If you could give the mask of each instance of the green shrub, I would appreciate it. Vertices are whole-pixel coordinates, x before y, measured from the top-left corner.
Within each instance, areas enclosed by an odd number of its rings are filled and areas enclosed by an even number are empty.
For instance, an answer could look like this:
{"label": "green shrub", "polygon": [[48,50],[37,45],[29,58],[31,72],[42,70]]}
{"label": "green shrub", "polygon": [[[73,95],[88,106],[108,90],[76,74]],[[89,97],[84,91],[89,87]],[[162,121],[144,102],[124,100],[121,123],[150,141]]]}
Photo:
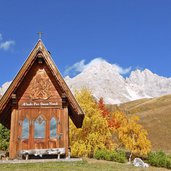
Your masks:
{"label": "green shrub", "polygon": [[168,156],[171,160],[171,154],[170,154]]}
{"label": "green shrub", "polygon": [[127,161],[126,154],[124,151],[117,151],[115,154],[114,162],[115,161],[121,163],[125,163]]}
{"label": "green shrub", "polygon": [[113,161],[121,163],[125,163],[127,161],[125,152],[123,151],[117,151],[101,150],[97,150],[95,153],[94,157],[99,160],[100,159],[109,161]]}
{"label": "green shrub", "polygon": [[96,150],[94,156],[96,159],[101,160],[106,160],[106,157],[107,153],[106,155],[107,151],[108,150]]}
{"label": "green shrub", "polygon": [[148,156],[148,163],[153,166],[160,167],[171,168],[171,161],[169,157],[167,157],[167,156],[164,152],[160,151],[158,152],[151,152]]}
{"label": "green shrub", "polygon": [[171,169],[171,159],[169,157],[168,159],[167,157],[166,168]]}
{"label": "green shrub", "polygon": [[0,150],[3,150],[4,151],[8,149],[9,145],[10,135],[10,131],[5,127],[1,124],[0,125]]}

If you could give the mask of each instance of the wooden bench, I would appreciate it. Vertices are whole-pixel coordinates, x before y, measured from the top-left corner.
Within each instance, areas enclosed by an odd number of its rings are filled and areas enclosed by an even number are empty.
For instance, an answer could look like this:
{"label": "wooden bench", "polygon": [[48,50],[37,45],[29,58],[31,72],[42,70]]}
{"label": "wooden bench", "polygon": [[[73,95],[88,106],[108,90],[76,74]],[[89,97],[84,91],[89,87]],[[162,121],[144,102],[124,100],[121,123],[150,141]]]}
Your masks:
{"label": "wooden bench", "polygon": [[39,156],[39,157],[43,157],[43,155],[56,155],[58,156],[57,159],[60,159],[60,155],[66,154],[65,149],[66,148],[53,148],[49,149],[38,149],[22,150],[20,152],[20,156],[22,157],[24,156],[26,160],[28,160],[30,155]]}

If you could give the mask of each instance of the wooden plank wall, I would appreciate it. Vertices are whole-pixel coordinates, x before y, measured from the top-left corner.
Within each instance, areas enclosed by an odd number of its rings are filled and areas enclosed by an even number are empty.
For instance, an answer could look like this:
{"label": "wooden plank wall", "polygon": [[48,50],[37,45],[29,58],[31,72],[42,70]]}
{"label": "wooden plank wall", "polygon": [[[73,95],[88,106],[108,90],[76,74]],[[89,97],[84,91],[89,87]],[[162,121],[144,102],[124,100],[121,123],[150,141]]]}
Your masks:
{"label": "wooden plank wall", "polygon": [[[19,151],[25,149],[25,150],[29,149],[42,148],[65,148],[67,153],[69,142],[68,138],[69,134],[69,129],[68,106],[63,107],[62,100],[62,93],[58,86],[53,78],[53,76],[49,70],[46,65],[43,64],[39,65],[35,64],[26,77],[16,92],[17,99],[18,105],[17,103],[17,108],[12,110],[11,117],[11,123],[10,146],[10,158],[13,159],[17,157]],[[45,137],[43,140],[34,140],[34,122],[39,115],[43,117],[46,122]],[[57,134],[61,134],[62,136],[60,140],[56,139],[50,139],[50,121],[53,116],[58,121],[60,121],[60,125],[58,122]],[[29,121],[29,139],[25,141],[22,140],[22,123],[26,117]],[[45,104],[47,105],[40,105]]]}

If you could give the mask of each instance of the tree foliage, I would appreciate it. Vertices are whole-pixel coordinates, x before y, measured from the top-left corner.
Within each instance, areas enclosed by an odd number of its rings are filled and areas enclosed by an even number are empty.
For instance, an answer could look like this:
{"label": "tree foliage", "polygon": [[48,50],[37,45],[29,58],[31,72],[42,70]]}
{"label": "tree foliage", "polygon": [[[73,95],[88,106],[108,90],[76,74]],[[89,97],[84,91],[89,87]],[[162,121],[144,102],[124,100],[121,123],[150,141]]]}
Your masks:
{"label": "tree foliage", "polygon": [[103,117],[107,120],[108,124],[109,129],[110,128],[112,132],[116,130],[115,129],[119,127],[119,124],[116,119],[113,112],[109,112],[109,111],[106,107],[104,103],[104,102],[103,98],[100,98],[98,102],[98,108],[99,108],[101,112]]}
{"label": "tree foliage", "polygon": [[102,115],[104,118],[108,118],[110,114],[110,113],[106,107],[104,103],[104,101],[102,97],[101,97],[98,102],[98,106],[102,113]]}
{"label": "tree foliage", "polygon": [[4,151],[8,149],[9,145],[10,135],[10,131],[5,127],[1,124],[0,125],[0,150],[3,150]]}
{"label": "tree foliage", "polygon": [[115,112],[115,117],[118,122],[119,122],[120,126],[117,130],[118,137],[121,142],[124,146],[125,148],[131,152],[131,154],[140,155],[146,155],[150,152],[151,148],[151,143],[148,138],[147,135],[148,135],[146,130],[138,123],[139,119],[139,117],[137,116],[132,116],[128,118],[123,112],[119,111]]}
{"label": "tree foliage", "polygon": [[76,98],[85,113],[85,117],[84,119],[82,128],[77,129],[73,124],[74,123],[70,122],[70,136],[71,152],[73,156],[78,156],[93,157],[94,153],[97,149],[109,149],[113,147],[113,141],[112,143],[111,133],[107,123],[107,119],[103,118],[101,112],[98,107],[97,104],[93,98],[91,93],[90,91],[86,89],[82,89],[80,92],[76,92]]}

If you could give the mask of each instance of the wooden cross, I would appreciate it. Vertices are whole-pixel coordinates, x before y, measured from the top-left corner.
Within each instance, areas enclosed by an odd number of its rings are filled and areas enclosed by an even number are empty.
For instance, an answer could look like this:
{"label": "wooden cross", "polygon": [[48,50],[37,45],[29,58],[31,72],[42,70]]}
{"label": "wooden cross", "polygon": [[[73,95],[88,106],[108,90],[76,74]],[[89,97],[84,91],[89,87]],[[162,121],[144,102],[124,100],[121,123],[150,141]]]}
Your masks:
{"label": "wooden cross", "polygon": [[41,39],[43,32],[39,32],[37,33],[39,38],[40,39]]}

